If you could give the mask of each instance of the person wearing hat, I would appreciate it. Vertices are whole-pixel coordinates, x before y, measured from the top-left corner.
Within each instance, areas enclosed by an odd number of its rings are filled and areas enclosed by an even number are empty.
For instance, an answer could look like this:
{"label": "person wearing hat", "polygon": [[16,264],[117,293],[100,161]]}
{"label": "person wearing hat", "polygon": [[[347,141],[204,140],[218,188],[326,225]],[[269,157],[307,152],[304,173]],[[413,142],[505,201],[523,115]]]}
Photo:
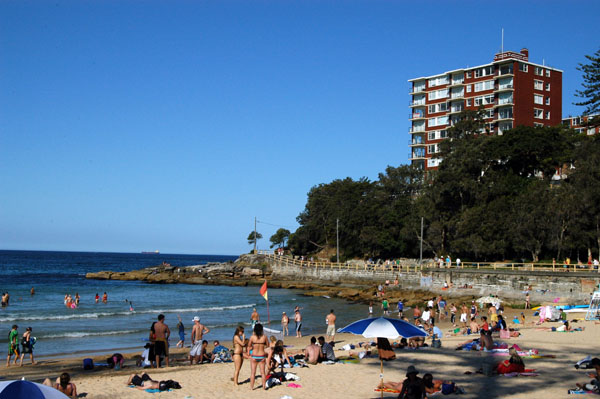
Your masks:
{"label": "person wearing hat", "polygon": [[191,335],[192,347],[190,351],[190,364],[198,364],[202,350],[202,343],[204,334],[210,333],[210,330],[202,324],[200,323],[200,319],[197,315],[193,319],[194,324]]}
{"label": "person wearing hat", "polygon": [[420,399],[427,398],[425,387],[423,380],[418,376],[418,371],[414,365],[410,365],[407,369],[406,378],[402,384],[402,388],[398,397],[400,399]]}
{"label": "person wearing hat", "polygon": [[424,382],[418,375],[418,371],[414,365],[410,365],[407,370],[406,376],[407,378],[402,382],[396,382],[388,381],[379,386],[380,388],[389,389],[400,391],[398,398],[407,399],[420,399],[427,398]]}
{"label": "person wearing hat", "polygon": [[289,335],[288,327],[289,321],[289,317],[287,316],[285,311],[283,312],[282,313],[282,317],[281,321],[282,331],[284,336]]}

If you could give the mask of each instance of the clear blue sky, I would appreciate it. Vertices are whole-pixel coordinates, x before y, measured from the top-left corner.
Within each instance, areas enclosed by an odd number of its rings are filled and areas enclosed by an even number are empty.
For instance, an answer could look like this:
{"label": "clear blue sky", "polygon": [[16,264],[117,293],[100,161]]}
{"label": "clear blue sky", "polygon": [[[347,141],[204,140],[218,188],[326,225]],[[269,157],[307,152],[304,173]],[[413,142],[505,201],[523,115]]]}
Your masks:
{"label": "clear blue sky", "polygon": [[[467,66],[488,63],[500,48],[501,28],[505,28],[505,49],[517,51],[527,46],[531,61],[563,69],[563,116],[582,112],[572,104],[582,80],[576,64],[600,48],[600,1],[308,1],[123,1],[45,1],[3,0],[0,7],[0,249],[81,250],[131,252],[156,249],[166,253],[237,254],[251,249],[245,241],[255,219],[295,230],[295,219],[304,207],[308,190],[314,185],[345,177],[374,179],[387,166],[408,163],[408,79]],[[264,249],[277,227],[262,223],[257,228],[265,237],[258,245]]]}

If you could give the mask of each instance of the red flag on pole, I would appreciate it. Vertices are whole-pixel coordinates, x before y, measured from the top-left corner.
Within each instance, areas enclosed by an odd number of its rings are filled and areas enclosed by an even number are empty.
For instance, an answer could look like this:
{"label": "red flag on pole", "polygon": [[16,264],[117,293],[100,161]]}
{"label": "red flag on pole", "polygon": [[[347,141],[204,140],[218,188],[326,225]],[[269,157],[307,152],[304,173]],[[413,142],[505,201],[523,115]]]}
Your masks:
{"label": "red flag on pole", "polygon": [[266,301],[268,301],[267,285],[267,281],[265,280],[264,284],[261,287],[259,293],[263,296]]}

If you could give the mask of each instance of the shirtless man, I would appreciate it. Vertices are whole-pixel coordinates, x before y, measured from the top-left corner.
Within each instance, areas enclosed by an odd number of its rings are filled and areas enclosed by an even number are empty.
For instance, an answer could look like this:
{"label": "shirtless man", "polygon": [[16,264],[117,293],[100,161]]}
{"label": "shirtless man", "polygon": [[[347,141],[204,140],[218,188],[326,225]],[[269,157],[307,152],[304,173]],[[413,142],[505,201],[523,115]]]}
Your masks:
{"label": "shirtless man", "polygon": [[253,308],[253,311],[251,315],[251,321],[252,329],[254,329],[254,327],[258,322],[259,324],[260,319],[259,315],[256,309],[257,308]]}
{"label": "shirtless man", "polygon": [[300,313],[299,309],[296,309],[294,319],[296,327],[295,326],[297,337],[302,337],[301,329],[302,325],[302,317]]}
{"label": "shirtless man", "polygon": [[281,323],[282,327],[282,331],[284,336],[289,335],[288,325],[289,323],[289,318],[286,313],[287,312],[283,312],[282,315]]}
{"label": "shirtless man", "polygon": [[467,325],[467,321],[468,309],[465,303],[464,302],[461,306],[461,309],[460,322],[463,323],[463,326],[465,329]]}
{"label": "shirtless man", "polygon": [[166,360],[166,366],[169,367],[169,361],[167,343],[170,333],[169,327],[163,322],[165,317],[163,314],[159,314],[158,318],[158,322],[154,324],[155,334],[155,344],[156,366],[157,368],[160,367],[160,360],[161,356],[164,356]]}
{"label": "shirtless man", "polygon": [[479,332],[479,326],[477,322],[475,317],[472,317],[469,325],[471,334],[474,334]]}
{"label": "shirtless man", "polygon": [[330,342],[334,340],[335,334],[335,325],[336,317],[333,309],[331,309],[330,314],[328,314],[326,318],[327,326],[326,336],[327,342]]}
{"label": "shirtless man", "polygon": [[310,342],[312,343],[305,348],[304,352],[305,358],[307,363],[315,365],[318,361],[320,354],[321,353],[320,348],[316,343],[316,339],[315,337],[311,337]]}
{"label": "shirtless man", "polygon": [[202,348],[203,335],[208,333],[211,331],[206,327],[200,323],[200,319],[197,315],[193,319],[194,324],[192,329],[191,338],[192,344],[192,348],[190,351],[190,364],[197,364],[200,360]]}

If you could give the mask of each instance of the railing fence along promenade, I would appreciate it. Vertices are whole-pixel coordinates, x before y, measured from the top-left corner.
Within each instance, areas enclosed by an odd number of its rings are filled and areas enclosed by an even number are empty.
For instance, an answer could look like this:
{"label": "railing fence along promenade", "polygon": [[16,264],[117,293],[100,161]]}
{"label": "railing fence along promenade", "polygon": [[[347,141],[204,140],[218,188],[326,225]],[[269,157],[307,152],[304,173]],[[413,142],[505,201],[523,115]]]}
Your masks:
{"label": "railing fence along promenade", "polygon": [[401,259],[392,261],[376,262],[359,261],[339,263],[320,259],[319,260],[303,259],[297,256],[279,255],[272,251],[258,250],[257,253],[263,255],[282,266],[292,266],[314,268],[356,270],[367,270],[385,272],[419,272],[429,269],[446,269],[508,270],[525,271],[559,272],[594,271],[598,268],[597,272],[600,273],[600,269],[596,266],[592,266],[580,264],[538,263],[529,262],[525,263],[509,262],[463,262],[457,267],[455,262],[449,266],[444,261],[441,267],[439,262],[435,262],[431,260],[419,264],[412,260]]}

